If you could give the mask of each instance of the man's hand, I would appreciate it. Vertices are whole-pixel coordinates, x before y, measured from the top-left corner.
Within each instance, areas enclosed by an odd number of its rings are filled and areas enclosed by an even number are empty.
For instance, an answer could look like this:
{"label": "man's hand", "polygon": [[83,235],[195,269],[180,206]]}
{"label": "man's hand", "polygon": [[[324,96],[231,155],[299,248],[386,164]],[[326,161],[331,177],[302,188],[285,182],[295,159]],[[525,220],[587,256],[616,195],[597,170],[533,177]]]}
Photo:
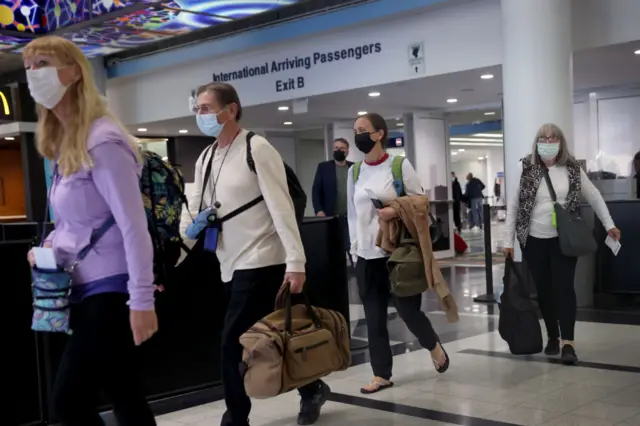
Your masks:
{"label": "man's hand", "polygon": [[131,310],[130,315],[130,325],[133,333],[134,341],[137,347],[152,337],[158,331],[158,322],[156,314],[154,310],[148,311],[139,311]]}
{"label": "man's hand", "polygon": [[510,257],[512,260],[514,256],[514,249],[512,248],[504,248],[503,251],[505,255],[505,257]]}
{"label": "man's hand", "polygon": [[290,285],[290,292],[293,294],[300,294],[303,290],[304,284],[306,280],[306,274],[299,272],[286,272],[282,286]]}
{"label": "man's hand", "polygon": [[317,214],[318,217],[326,217],[326,215],[323,211],[319,211]]}

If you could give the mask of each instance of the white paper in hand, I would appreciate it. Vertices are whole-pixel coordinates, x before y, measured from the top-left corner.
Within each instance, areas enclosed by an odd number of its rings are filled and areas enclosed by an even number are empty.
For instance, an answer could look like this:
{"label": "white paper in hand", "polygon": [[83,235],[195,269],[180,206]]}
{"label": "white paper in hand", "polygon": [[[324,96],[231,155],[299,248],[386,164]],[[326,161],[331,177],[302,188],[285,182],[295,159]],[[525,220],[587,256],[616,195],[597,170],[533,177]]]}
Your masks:
{"label": "white paper in hand", "polygon": [[605,244],[611,249],[615,257],[618,254],[621,248],[621,243],[610,236],[607,236],[605,240]]}
{"label": "white paper in hand", "polygon": [[37,269],[50,270],[57,270],[57,265],[54,253],[52,248],[35,247],[32,249],[34,256]]}

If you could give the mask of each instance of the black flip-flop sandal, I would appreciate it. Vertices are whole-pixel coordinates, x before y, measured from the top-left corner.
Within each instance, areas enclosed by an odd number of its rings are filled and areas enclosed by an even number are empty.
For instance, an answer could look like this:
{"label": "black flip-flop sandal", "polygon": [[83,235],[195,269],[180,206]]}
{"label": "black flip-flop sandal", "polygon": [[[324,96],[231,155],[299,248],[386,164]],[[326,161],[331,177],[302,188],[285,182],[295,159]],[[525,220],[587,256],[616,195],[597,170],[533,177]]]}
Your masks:
{"label": "black flip-flop sandal", "polygon": [[446,351],[440,342],[439,340],[438,343],[445,357],[445,361],[444,364],[440,365],[438,361],[432,359],[435,368],[437,372],[441,374],[447,371],[449,367],[450,363],[450,360],[448,355]]}
{"label": "black flip-flop sandal", "polygon": [[376,387],[373,389],[368,389],[364,387],[360,390],[362,394],[368,395],[373,394],[392,387],[394,386],[394,383],[390,381],[386,381],[386,383],[378,382],[374,379],[369,385],[369,387]]}

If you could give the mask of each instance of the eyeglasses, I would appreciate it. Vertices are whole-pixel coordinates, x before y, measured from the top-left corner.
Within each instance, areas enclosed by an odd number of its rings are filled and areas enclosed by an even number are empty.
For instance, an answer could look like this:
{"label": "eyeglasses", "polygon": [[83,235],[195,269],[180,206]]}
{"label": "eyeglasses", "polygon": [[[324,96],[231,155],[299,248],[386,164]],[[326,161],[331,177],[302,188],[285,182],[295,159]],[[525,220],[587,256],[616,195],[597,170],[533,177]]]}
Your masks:
{"label": "eyeglasses", "polygon": [[537,142],[540,143],[557,143],[561,140],[557,137],[555,136],[545,137],[541,137],[538,137]]}

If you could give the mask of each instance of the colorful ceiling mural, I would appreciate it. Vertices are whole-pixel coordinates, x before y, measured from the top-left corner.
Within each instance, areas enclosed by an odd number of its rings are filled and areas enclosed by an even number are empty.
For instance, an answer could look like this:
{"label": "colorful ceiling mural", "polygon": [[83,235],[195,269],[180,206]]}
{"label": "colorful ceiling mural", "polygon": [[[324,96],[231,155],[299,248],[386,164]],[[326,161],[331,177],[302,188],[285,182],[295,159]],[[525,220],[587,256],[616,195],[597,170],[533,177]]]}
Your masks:
{"label": "colorful ceiling mural", "polygon": [[10,52],[18,54],[31,39],[48,34],[57,34],[71,40],[80,45],[88,56],[101,56],[232,21],[249,17],[264,12],[300,2],[301,0],[178,0],[169,1],[148,0],[0,0],[0,51]]}

